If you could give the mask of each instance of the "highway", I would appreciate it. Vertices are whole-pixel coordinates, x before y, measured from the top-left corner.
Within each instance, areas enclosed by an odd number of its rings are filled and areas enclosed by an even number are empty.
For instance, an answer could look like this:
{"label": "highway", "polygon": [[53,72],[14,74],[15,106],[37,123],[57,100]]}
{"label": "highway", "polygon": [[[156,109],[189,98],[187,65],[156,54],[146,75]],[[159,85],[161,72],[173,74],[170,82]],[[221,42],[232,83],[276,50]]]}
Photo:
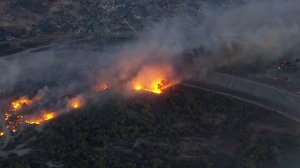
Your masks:
{"label": "highway", "polygon": [[300,123],[300,96],[296,94],[280,88],[274,87],[270,85],[265,84],[249,79],[218,72],[212,72],[207,75],[201,82],[185,82],[181,85],[189,87],[197,88],[234,98],[257,105],[271,110],[281,114],[294,120]]}

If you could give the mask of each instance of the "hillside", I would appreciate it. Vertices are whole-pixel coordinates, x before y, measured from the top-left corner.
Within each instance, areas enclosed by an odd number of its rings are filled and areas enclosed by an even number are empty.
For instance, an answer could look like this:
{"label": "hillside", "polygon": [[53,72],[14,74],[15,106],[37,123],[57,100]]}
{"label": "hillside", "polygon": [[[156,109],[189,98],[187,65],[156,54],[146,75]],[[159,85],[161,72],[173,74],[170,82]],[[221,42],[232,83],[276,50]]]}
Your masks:
{"label": "hillside", "polygon": [[155,95],[143,93],[130,97],[118,96],[110,91],[104,93],[84,109],[60,116],[45,126],[41,132],[29,128],[6,147],[12,149],[19,144],[26,142],[20,149],[31,149],[28,153],[21,156],[10,154],[7,159],[1,159],[0,167],[45,167],[50,166],[77,167],[202,167],[287,167],[296,167],[300,164],[298,160],[300,137],[299,124],[275,113],[255,106],[208,92],[181,86],[171,87],[165,94]]}

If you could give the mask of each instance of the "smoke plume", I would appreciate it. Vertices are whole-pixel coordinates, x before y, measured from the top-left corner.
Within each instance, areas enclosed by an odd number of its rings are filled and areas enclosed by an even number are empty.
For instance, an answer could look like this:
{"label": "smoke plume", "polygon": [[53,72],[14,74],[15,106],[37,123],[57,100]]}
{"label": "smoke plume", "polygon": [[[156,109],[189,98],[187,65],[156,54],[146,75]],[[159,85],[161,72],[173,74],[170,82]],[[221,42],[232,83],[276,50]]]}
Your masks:
{"label": "smoke plume", "polygon": [[36,93],[43,94],[44,99],[38,106],[50,106],[64,109],[62,104],[67,104],[68,100],[79,95],[85,98],[90,97],[90,89],[92,85],[102,82],[107,82],[112,87],[134,81],[135,77],[141,78],[141,72],[145,71],[150,76],[145,67],[153,67],[167,63],[172,66],[172,71],[168,68],[168,74],[163,77],[177,81],[189,79],[200,80],[207,72],[221,66],[237,63],[269,62],[278,59],[292,47],[299,43],[300,31],[299,27],[300,13],[300,2],[296,0],[275,0],[271,1],[253,1],[238,6],[224,7],[214,7],[210,5],[203,5],[203,17],[189,19],[179,16],[162,20],[158,23],[154,23],[144,31],[137,33],[136,38],[122,45],[108,47],[101,52],[91,50],[87,47],[83,49],[50,50],[15,56],[4,57],[0,59],[0,88],[9,92],[15,92],[19,90],[34,90],[31,96]]}

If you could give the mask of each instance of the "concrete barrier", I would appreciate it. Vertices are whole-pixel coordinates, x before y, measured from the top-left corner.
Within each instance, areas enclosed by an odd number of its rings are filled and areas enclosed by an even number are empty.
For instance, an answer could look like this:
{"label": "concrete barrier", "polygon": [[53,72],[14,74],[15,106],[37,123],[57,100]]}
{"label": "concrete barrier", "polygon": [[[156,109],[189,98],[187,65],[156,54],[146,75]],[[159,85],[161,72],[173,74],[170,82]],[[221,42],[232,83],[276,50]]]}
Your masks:
{"label": "concrete barrier", "polygon": [[214,73],[209,74],[205,77],[201,83],[201,86],[207,88],[228,94],[248,100],[269,108],[278,112],[299,122],[300,122],[300,96],[292,93],[285,90],[281,89],[254,81],[231,75],[217,72],[212,72]]}

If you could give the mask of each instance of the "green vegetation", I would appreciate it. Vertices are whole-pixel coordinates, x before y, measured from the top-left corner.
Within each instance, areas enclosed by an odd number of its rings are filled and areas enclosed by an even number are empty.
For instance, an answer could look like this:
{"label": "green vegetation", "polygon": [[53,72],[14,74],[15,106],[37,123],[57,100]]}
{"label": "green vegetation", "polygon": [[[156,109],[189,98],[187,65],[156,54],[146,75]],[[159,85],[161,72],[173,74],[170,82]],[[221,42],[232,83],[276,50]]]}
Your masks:
{"label": "green vegetation", "polygon": [[[60,117],[46,126],[42,132],[36,133],[37,139],[31,142],[27,146],[33,148],[30,153],[23,156],[11,155],[0,162],[0,167],[45,167],[49,164],[61,165],[72,168],[79,167],[126,167],[130,168],[141,167],[257,167],[285,167],[277,165],[284,165],[282,158],[288,157],[289,151],[298,152],[295,148],[300,145],[299,136],[290,131],[290,127],[300,127],[296,123],[269,111],[241,102],[203,91],[180,87],[176,87],[171,89],[163,95],[141,94],[130,97],[111,96],[102,103],[92,103],[85,108]],[[27,136],[20,136],[15,142],[24,142]],[[279,126],[281,131],[276,131]]]}

